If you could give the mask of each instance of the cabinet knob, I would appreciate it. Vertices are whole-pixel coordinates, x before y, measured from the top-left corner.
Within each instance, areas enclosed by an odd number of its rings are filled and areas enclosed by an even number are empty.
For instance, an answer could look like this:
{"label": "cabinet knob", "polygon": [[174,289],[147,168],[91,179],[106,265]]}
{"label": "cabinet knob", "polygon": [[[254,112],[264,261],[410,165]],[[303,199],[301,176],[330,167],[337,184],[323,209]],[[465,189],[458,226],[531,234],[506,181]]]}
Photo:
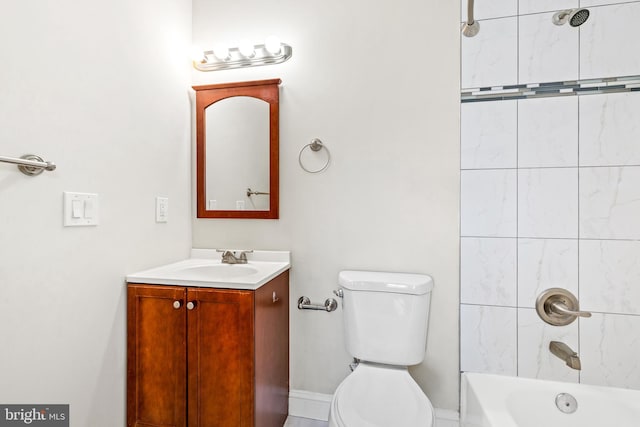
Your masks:
{"label": "cabinet knob", "polygon": [[272,296],[272,300],[274,304],[275,303],[279,301],[279,297],[277,295],[275,291],[274,291]]}
{"label": "cabinet knob", "polygon": [[195,307],[195,303],[190,301],[190,302],[186,303],[188,304],[186,305],[188,310],[193,310]]}
{"label": "cabinet knob", "polygon": [[173,305],[174,309],[178,309],[181,308],[182,304],[181,301],[177,300],[173,302]]}

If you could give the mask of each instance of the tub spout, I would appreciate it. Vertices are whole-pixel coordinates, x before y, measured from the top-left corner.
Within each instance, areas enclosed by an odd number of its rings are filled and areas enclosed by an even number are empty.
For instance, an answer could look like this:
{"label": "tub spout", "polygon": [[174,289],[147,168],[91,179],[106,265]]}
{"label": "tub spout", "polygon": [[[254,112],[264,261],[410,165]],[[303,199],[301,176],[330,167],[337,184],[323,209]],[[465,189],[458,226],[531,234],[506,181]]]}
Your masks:
{"label": "tub spout", "polygon": [[565,344],[561,342],[555,341],[550,341],[549,348],[550,352],[562,360],[566,362],[567,366],[573,369],[577,370],[581,370],[581,362],[578,354]]}

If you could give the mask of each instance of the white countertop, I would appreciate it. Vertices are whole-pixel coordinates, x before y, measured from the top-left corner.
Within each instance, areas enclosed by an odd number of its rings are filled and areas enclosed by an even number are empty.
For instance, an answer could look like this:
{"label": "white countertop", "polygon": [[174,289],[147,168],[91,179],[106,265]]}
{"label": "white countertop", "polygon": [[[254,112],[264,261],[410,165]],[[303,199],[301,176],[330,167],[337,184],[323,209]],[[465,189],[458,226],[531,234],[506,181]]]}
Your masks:
{"label": "white countertop", "polygon": [[232,289],[255,290],[272,279],[290,268],[290,251],[256,251],[247,254],[247,264],[221,264],[221,254],[214,249],[192,249],[191,258],[135,273],[126,276],[126,282],[131,283],[168,285],[219,288]]}

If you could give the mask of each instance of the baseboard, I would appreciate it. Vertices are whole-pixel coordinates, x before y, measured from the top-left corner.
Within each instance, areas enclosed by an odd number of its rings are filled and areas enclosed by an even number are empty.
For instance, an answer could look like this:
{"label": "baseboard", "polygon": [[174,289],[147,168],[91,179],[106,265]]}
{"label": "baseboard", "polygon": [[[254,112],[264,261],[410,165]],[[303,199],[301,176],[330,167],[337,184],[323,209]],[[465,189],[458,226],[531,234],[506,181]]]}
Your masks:
{"label": "baseboard", "polygon": [[[299,417],[324,421],[328,420],[329,411],[332,395],[312,392],[301,390],[290,390],[289,397],[289,415]],[[435,413],[436,419],[456,422],[460,419],[457,411],[444,409],[435,408]]]}
{"label": "baseboard", "polygon": [[289,415],[299,417],[314,419],[324,421],[328,420],[329,411],[332,395],[312,392],[301,390],[290,390],[289,395]]}

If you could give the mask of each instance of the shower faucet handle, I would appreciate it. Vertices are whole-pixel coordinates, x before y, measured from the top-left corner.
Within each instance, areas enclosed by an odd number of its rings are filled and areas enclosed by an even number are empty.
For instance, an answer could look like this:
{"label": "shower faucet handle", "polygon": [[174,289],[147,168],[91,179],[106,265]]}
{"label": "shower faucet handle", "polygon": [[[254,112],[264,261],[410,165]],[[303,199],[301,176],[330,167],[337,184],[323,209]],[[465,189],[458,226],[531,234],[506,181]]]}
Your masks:
{"label": "shower faucet handle", "polygon": [[541,319],[547,323],[556,326],[564,326],[570,324],[579,317],[587,318],[592,316],[590,312],[580,310],[577,298],[568,290],[560,288],[551,288],[542,292],[538,297],[536,301],[536,310]]}

